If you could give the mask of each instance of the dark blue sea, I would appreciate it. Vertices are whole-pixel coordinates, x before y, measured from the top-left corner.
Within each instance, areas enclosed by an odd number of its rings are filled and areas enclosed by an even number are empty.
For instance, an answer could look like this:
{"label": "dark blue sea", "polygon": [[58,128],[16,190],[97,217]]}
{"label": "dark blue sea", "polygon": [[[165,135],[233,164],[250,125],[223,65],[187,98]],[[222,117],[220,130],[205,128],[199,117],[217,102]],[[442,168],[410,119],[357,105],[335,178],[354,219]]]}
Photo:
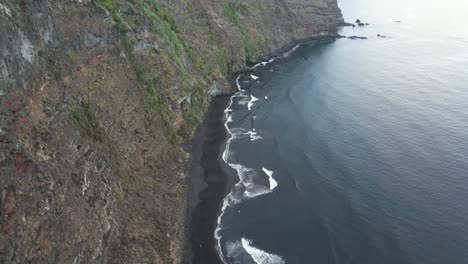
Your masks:
{"label": "dark blue sea", "polygon": [[215,234],[220,255],[225,263],[260,264],[292,263],[313,264],[468,264],[468,2],[463,0],[430,1],[414,0],[342,0],[340,4],[346,21],[353,22],[358,18],[370,26],[343,28],[339,34],[365,36],[366,40],[341,39],[311,42],[265,65],[259,65],[251,72],[240,75],[238,79],[239,92],[231,98],[231,105],[226,111],[226,125],[230,137],[222,158],[238,173],[238,183],[228,189]]}

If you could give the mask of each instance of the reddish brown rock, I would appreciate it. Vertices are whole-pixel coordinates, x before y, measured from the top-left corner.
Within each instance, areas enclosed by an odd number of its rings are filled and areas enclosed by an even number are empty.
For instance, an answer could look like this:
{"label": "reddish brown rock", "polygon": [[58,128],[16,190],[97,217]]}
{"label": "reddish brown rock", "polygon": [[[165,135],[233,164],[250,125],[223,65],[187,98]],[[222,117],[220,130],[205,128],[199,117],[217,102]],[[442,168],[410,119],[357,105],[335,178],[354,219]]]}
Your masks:
{"label": "reddish brown rock", "polygon": [[[228,1],[208,0],[187,1],[183,0],[134,1],[114,0],[87,0],[27,1],[3,0],[0,6],[0,204],[1,211],[0,263],[179,263],[186,238],[184,229],[187,185],[186,174],[186,155],[177,144],[180,140],[190,138],[195,127],[201,120],[210,100],[211,87],[215,83],[220,93],[230,92],[224,77],[230,72],[243,69],[247,61],[275,51],[292,42],[314,36],[336,34],[336,24],[343,22],[335,0]],[[236,17],[229,17],[226,12],[227,7],[235,9]]]}

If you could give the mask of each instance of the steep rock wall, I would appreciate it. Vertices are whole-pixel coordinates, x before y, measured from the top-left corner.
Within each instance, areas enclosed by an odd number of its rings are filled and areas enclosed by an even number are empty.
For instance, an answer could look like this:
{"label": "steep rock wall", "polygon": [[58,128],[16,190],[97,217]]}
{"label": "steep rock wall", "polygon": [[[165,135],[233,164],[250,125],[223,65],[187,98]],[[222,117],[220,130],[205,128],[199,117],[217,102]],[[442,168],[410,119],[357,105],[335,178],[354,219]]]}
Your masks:
{"label": "steep rock wall", "polygon": [[191,136],[194,128],[200,121],[212,95],[230,91],[225,78],[228,72],[242,69],[247,61],[272,52],[293,41],[320,34],[336,34],[336,24],[343,22],[336,0],[191,0],[0,0],[0,263],[176,263],[180,262],[185,207],[186,155],[176,143]]}

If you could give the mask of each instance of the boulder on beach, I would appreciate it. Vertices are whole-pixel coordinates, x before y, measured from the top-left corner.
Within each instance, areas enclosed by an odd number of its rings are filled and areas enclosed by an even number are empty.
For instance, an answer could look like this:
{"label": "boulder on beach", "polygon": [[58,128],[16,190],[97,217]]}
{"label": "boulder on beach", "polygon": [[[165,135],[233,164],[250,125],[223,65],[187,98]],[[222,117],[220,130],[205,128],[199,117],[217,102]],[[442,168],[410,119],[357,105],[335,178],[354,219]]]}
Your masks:
{"label": "boulder on beach", "polygon": [[360,19],[357,19],[356,22],[357,24],[361,23]]}

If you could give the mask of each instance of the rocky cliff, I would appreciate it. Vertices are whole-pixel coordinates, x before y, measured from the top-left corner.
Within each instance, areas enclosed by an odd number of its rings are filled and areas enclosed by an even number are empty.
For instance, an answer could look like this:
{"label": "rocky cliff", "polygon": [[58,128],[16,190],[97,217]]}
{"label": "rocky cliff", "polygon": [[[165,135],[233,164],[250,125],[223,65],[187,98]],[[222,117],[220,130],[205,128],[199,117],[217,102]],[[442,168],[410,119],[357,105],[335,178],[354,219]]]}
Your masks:
{"label": "rocky cliff", "polygon": [[186,155],[177,144],[181,141],[190,138],[195,127],[201,120],[209,102],[210,96],[229,91],[225,76],[230,72],[242,69],[247,61],[272,52],[293,41],[320,34],[336,34],[336,24],[343,21],[336,0],[51,0],[0,0],[0,263],[179,263],[184,239],[186,176]]}

